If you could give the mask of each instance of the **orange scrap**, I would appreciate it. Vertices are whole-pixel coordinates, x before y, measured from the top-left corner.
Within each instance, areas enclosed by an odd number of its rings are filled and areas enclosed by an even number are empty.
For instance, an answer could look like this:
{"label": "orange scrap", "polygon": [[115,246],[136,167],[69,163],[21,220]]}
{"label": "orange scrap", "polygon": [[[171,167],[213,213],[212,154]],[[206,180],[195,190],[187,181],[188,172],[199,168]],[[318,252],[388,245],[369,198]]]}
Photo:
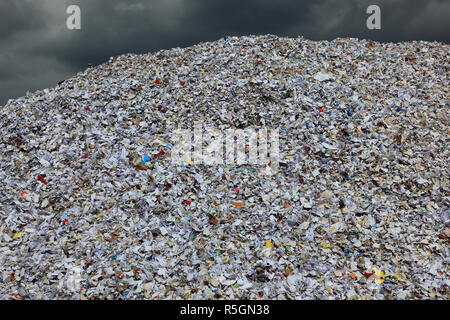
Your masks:
{"label": "orange scrap", "polygon": [[239,201],[234,201],[232,202],[234,206],[238,207],[242,207],[243,206],[243,202]]}

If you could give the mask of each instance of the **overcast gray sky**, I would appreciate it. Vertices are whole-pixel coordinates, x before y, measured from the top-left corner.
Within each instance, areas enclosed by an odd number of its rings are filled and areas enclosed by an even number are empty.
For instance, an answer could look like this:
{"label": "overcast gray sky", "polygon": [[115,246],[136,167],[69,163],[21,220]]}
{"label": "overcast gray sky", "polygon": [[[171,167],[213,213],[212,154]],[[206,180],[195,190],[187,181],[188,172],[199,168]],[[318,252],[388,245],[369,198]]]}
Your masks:
{"label": "overcast gray sky", "polygon": [[[449,42],[450,18],[450,1],[446,0],[299,0],[295,1],[281,0],[82,0],[0,0],[0,105],[4,105],[8,99],[23,96],[27,92],[54,86],[58,81],[66,79],[85,69],[88,63],[99,64],[107,61],[110,56],[131,52],[142,53],[179,46],[184,47],[203,41],[213,41],[227,35],[272,34],[295,37],[300,35],[313,40],[331,40],[338,37],[354,37],[385,41],[423,40]],[[81,9],[82,30],[68,30],[66,26],[66,9],[71,4],[78,4]],[[371,3],[381,7],[381,30],[367,30],[366,25],[366,9]]]}

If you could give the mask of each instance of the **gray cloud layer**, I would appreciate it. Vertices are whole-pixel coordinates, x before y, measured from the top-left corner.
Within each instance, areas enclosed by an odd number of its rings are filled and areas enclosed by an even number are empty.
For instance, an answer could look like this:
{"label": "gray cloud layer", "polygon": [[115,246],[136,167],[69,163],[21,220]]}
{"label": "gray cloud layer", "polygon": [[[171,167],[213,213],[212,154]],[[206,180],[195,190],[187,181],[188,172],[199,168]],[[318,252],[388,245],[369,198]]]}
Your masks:
{"label": "gray cloud layer", "polygon": [[[272,34],[283,36],[301,36],[316,40],[350,37],[367,38],[380,41],[424,40],[449,42],[450,18],[450,0],[300,0],[296,1],[282,0],[149,0],[0,0],[0,106],[8,99],[24,95],[27,90],[32,91],[52,86],[84,69],[87,63],[100,64],[111,56],[130,52],[141,53],[179,46],[187,46],[203,41],[217,40],[225,35]],[[66,7],[71,4],[78,4],[82,11],[82,30],[76,31],[66,29]],[[372,3],[381,7],[382,30],[367,30],[366,25],[366,7]]]}

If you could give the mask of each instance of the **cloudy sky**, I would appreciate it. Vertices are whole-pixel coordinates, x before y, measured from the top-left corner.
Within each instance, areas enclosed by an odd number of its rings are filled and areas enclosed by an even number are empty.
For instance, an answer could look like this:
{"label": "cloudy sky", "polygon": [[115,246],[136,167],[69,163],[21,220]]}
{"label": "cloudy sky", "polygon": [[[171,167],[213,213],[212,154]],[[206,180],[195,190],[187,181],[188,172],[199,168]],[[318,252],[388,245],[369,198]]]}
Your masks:
{"label": "cloudy sky", "polygon": [[[27,92],[54,86],[58,81],[66,79],[85,69],[88,63],[97,64],[105,62],[109,57],[129,52],[138,53],[151,52],[166,48],[188,46],[199,42],[216,40],[226,35],[272,34],[295,37],[299,35],[315,40],[331,40],[338,37],[350,37],[367,38],[380,41],[433,40],[450,43],[450,1],[446,0],[246,0],[34,0],[0,0],[0,105],[4,105],[8,99],[23,96]],[[366,7],[376,3],[381,9],[381,30],[367,30],[366,25]],[[66,26],[66,9],[71,3],[81,7],[81,30],[68,30]]]}

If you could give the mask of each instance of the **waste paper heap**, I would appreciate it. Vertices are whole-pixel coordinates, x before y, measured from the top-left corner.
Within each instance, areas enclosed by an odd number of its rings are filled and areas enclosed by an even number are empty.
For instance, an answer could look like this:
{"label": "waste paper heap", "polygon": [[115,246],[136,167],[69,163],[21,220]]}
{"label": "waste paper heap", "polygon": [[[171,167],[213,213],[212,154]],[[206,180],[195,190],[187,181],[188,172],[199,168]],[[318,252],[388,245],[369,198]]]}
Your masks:
{"label": "waste paper heap", "polygon": [[[355,39],[324,41],[268,36],[227,37],[217,41],[141,55],[127,54],[112,58],[102,65],[91,67],[56,86],[9,101],[0,111],[0,299],[406,299],[447,299],[449,292],[449,103],[449,45],[436,42],[381,43]],[[172,135],[178,128],[191,129],[196,123],[226,131],[226,129],[279,129],[279,168],[273,175],[264,174],[260,166],[249,164],[172,163],[171,153],[176,144]]]}

